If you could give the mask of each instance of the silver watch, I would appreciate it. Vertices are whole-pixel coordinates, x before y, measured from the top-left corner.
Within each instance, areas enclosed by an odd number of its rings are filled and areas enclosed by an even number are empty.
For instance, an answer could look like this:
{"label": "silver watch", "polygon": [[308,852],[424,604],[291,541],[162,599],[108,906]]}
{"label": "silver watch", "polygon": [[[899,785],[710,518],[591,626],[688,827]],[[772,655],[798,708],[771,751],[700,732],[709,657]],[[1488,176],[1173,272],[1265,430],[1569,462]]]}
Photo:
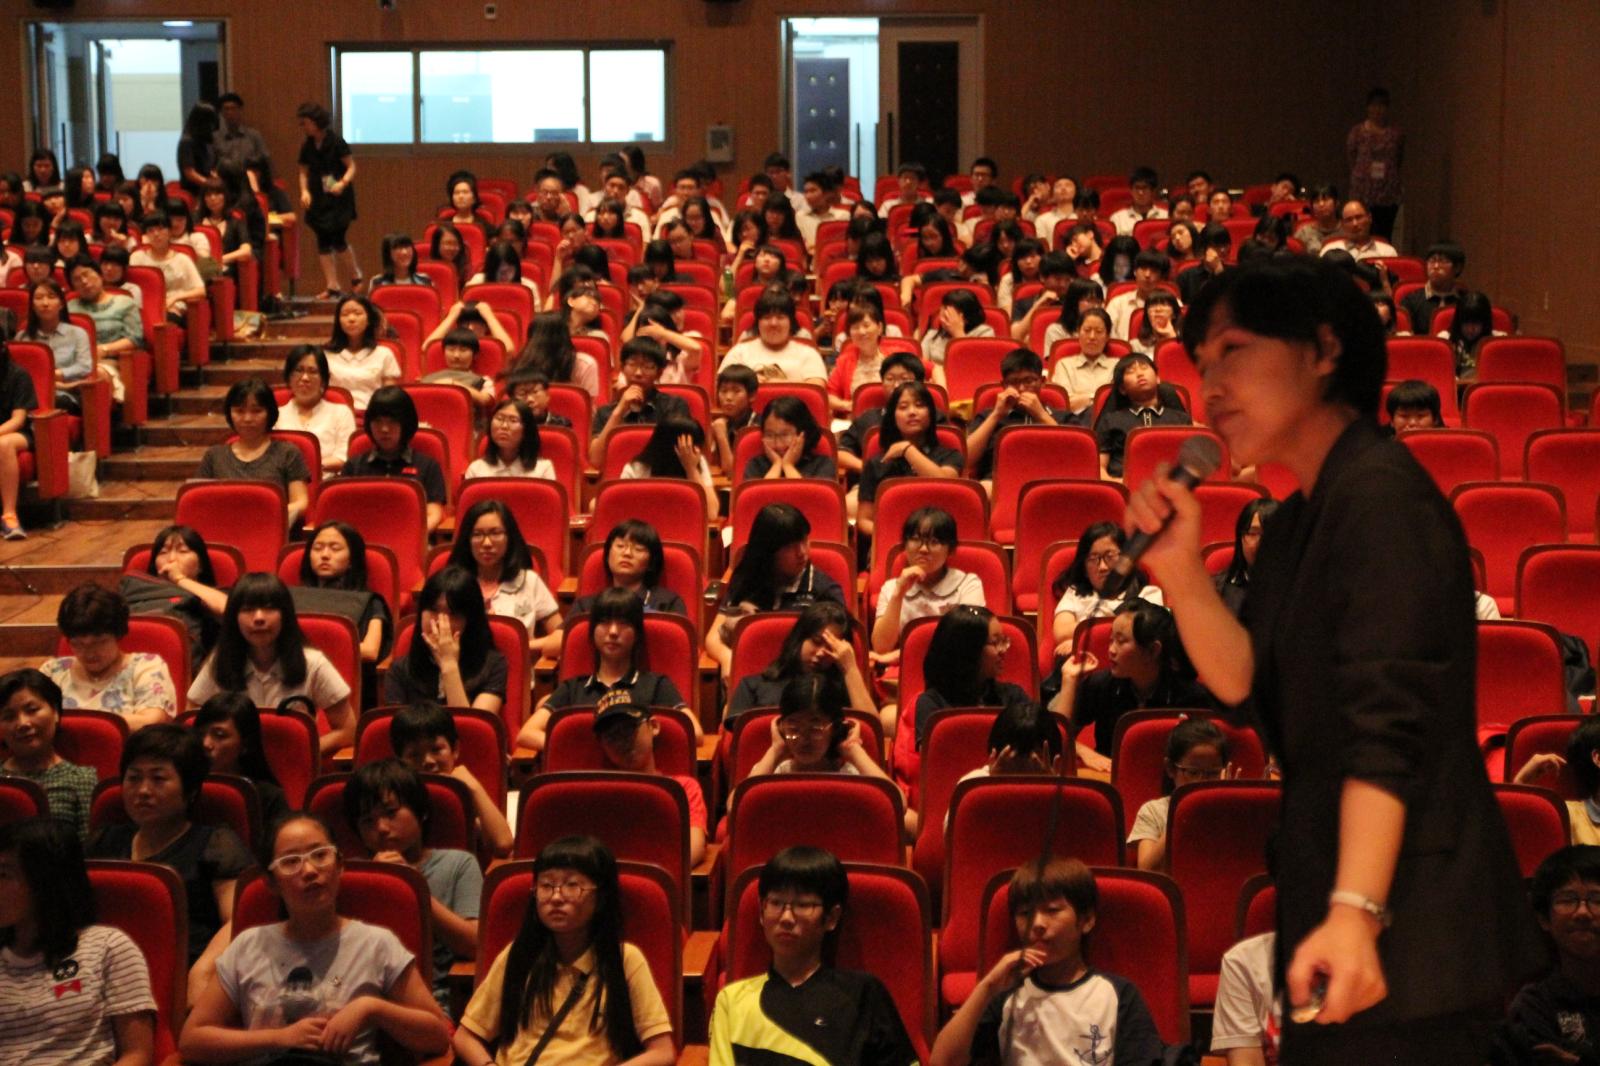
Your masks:
{"label": "silver watch", "polygon": [[1389,928],[1392,922],[1392,914],[1386,905],[1354,891],[1342,890],[1335,890],[1329,893],[1328,901],[1330,905],[1339,904],[1355,907],[1369,914],[1384,928]]}

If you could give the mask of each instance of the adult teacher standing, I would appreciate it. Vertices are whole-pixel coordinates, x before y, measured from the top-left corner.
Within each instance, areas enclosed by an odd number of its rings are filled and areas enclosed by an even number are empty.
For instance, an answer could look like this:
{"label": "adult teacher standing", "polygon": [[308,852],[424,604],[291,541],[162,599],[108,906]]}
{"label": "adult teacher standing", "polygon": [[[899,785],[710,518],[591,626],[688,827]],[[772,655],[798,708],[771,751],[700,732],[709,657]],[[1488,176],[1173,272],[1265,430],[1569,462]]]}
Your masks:
{"label": "adult teacher standing", "polygon": [[357,216],[353,183],[357,169],[349,146],[340,134],[330,129],[331,113],[319,103],[304,103],[297,109],[297,120],[305,138],[298,157],[300,201],[308,225],[316,236],[319,261],[325,280],[325,288],[318,299],[330,299],[340,294],[336,257],[344,262],[351,280],[350,291],[358,291],[362,278],[353,251],[348,244],[347,231]]}
{"label": "adult teacher standing", "polygon": [[1541,963],[1542,949],[1521,889],[1513,853],[1475,742],[1473,585],[1466,539],[1450,507],[1405,448],[1382,434],[1375,419],[1387,365],[1382,328],[1369,300],[1336,266],[1296,259],[1263,263],[1225,275],[1200,291],[1184,322],[1183,339],[1202,376],[1204,409],[1238,464],[1284,464],[1302,486],[1265,524],[1241,625],[1224,606],[1200,558],[1198,504],[1189,491],[1163,478],[1138,488],[1128,508],[1129,525],[1152,533],[1171,520],[1144,558],[1170,604],[1202,683],[1229,705],[1252,700],[1264,737],[1281,762],[1284,782],[1278,845],[1278,983],[1292,1008],[1322,1002],[1313,1023],[1284,1022],[1284,1063],[1481,1063],[1505,989]]}

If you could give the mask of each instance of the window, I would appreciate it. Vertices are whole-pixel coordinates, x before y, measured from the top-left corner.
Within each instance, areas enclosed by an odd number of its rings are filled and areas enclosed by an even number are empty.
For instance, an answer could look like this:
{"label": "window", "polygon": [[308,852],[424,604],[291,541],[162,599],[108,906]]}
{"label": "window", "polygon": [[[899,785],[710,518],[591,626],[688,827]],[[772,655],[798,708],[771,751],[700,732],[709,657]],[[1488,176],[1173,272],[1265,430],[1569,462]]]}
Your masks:
{"label": "window", "polygon": [[343,135],[353,144],[557,144],[660,143],[666,141],[666,49],[661,47],[626,48],[421,48],[405,51],[334,50]]}

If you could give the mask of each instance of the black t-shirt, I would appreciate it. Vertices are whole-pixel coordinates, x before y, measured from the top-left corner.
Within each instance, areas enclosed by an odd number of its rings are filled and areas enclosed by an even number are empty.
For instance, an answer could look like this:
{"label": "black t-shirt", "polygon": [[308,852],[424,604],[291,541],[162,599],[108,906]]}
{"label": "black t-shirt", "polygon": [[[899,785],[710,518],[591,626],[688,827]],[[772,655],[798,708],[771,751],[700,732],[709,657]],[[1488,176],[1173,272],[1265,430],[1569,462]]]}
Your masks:
{"label": "black t-shirt", "polygon": [[[916,745],[919,750],[923,747],[929,722],[935,712],[953,706],[941,692],[929,687],[919,694],[913,712],[916,735]],[[1010,682],[996,681],[991,683],[979,697],[978,706],[1003,708],[1031,702],[1032,698],[1023,688]]]}
{"label": "black t-shirt", "polygon": [[1178,403],[1167,403],[1159,408],[1115,408],[1107,406],[1096,423],[1095,430],[1098,441],[1099,451],[1107,455],[1107,472],[1113,477],[1121,477],[1127,436],[1132,429],[1151,425],[1192,425],[1192,418]]}
{"label": "black t-shirt", "polygon": [[1079,681],[1074,706],[1073,725],[1075,730],[1092,724],[1094,728],[1094,748],[1100,754],[1111,755],[1116,723],[1123,714],[1140,709],[1192,708],[1208,708],[1213,704],[1209,693],[1196,682],[1171,675],[1164,676],[1150,697],[1141,703],[1132,682],[1127,679],[1114,677],[1110,669],[1093,671]]}
{"label": "black t-shirt", "polygon": [[[797,466],[803,477],[831,480],[837,475],[832,457],[821,454],[813,454],[802,457]],[[747,462],[743,475],[745,480],[756,480],[764,478],[773,466],[772,460],[765,453],[757,455]]]}
{"label": "black t-shirt", "polygon": [[1551,1045],[1576,1057],[1581,1066],[1596,1066],[1600,1061],[1600,997],[1589,994],[1572,978],[1557,971],[1540,981],[1526,985],[1514,998],[1496,1040],[1491,1062],[1498,1066],[1513,1066],[1556,1061],[1533,1050],[1538,1045]]}
{"label": "black t-shirt", "polygon": [[565,679],[556,685],[546,705],[552,710],[578,706],[596,706],[602,697],[612,691],[627,690],[635,702],[645,707],[677,707],[686,705],[686,701],[667,676],[647,670],[636,670],[609,686],[593,675]]}
{"label": "black t-shirt", "polygon": [[[914,472],[909,462],[902,457],[886,463],[881,453],[866,462],[863,469],[858,496],[861,503],[874,502],[878,484],[892,477],[914,476]],[[961,452],[937,443],[934,447],[922,449],[925,455],[938,466],[953,468],[960,474],[963,467]]]}
{"label": "black t-shirt", "polygon": [[[407,704],[425,701],[442,701],[443,694],[436,679],[432,684],[412,676],[409,656],[398,656],[392,663],[386,675],[384,685],[384,703],[389,704]],[[508,667],[505,659],[496,649],[488,649],[482,666],[472,677],[463,677],[463,687],[469,702],[486,692],[506,699],[508,686]]]}
{"label": "black t-shirt", "polygon": [[348,224],[356,218],[354,185],[347,186],[341,194],[334,195],[325,188],[325,182],[336,182],[346,170],[343,160],[351,155],[350,146],[338,133],[330,129],[326,131],[320,147],[309,137],[303,142],[298,158],[298,164],[307,168],[312,205],[307,217],[309,224],[331,227]]}
{"label": "black t-shirt", "polygon": [[[686,421],[692,420],[687,403],[679,396],[655,391],[640,408],[629,413],[622,418],[621,424],[632,425],[651,425],[671,419]],[[609,403],[600,406],[593,412],[592,433],[597,436],[602,432],[617,404]]]}
{"label": "black t-shirt", "polygon": [[762,1029],[768,1027],[811,1048],[823,1061],[844,1066],[909,1066],[919,1060],[888,989],[874,974],[823,967],[797,987],[770,969],[759,996],[760,1019],[745,1019],[735,1035],[734,1061],[770,1066],[801,1061],[763,1048]]}
{"label": "black t-shirt", "polygon": [[7,359],[0,374],[0,421],[8,420],[14,411],[19,409],[29,412],[29,419],[25,420],[19,432],[27,438],[31,448],[33,443],[33,431],[31,423],[31,413],[40,407],[32,376],[26,370]]}
{"label": "black t-shirt", "polygon": [[769,680],[762,674],[758,673],[741,678],[729,699],[725,715],[725,721],[730,721],[740,714],[755,708],[777,706],[783,690],[790,679]]}
{"label": "black t-shirt", "polygon": [[427,502],[443,505],[447,499],[445,479],[439,466],[431,457],[408,447],[393,459],[384,458],[374,449],[349,460],[343,469],[342,476],[402,476],[414,478],[422,484]]}
{"label": "black t-shirt", "polygon": [[191,671],[197,671],[208,655],[217,632],[217,622],[197,597],[164,578],[140,574],[124,574],[119,581],[119,590],[133,614],[166,614],[181,621],[190,634]]}

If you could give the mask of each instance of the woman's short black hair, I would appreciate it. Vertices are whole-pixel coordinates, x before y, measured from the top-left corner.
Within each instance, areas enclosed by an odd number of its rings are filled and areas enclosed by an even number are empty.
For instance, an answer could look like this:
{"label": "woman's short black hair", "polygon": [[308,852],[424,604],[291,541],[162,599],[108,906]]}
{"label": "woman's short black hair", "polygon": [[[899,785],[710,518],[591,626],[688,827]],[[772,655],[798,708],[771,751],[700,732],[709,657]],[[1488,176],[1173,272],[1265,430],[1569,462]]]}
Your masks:
{"label": "woman's short black hair", "polygon": [[342,795],[342,810],[349,828],[359,836],[361,820],[371,812],[383,808],[386,796],[392,795],[398,803],[410,809],[419,823],[425,837],[431,820],[431,803],[426,784],[417,773],[399,759],[391,757],[372,762],[357,768],[344,787]]}
{"label": "woman's short black hair", "polygon": [[1229,759],[1231,746],[1227,736],[1211,718],[1203,716],[1197,717],[1192,716],[1184,718],[1169,732],[1164,756],[1168,762],[1176,763],[1196,747],[1206,745],[1215,746],[1225,762]]}
{"label": "woman's short black hair", "polygon": [[635,637],[631,658],[635,667],[643,660],[645,652],[645,611],[643,599],[635,590],[613,586],[605,589],[596,595],[588,614],[589,629],[588,636],[595,663],[599,663],[600,653],[597,643],[597,633],[602,624],[613,621],[621,621],[633,630]]}
{"label": "woman's short black hair", "polygon": [[259,378],[252,378],[236,382],[229,388],[224,401],[224,412],[228,427],[233,428],[233,409],[242,407],[249,401],[253,401],[266,411],[266,426],[269,431],[275,426],[278,416],[278,407],[271,386]]}
{"label": "woman's short black hair", "polygon": [[833,853],[820,848],[807,846],[791,846],[778,852],[763,866],[758,879],[758,892],[763,898],[780,891],[814,894],[822,900],[825,911],[845,905],[849,892],[848,877],[842,865]]}
{"label": "woman's short black hair", "polygon": [[923,663],[924,676],[927,688],[942,695],[950,706],[974,706],[979,704],[984,683],[978,669],[983,649],[989,638],[989,624],[996,616],[984,606],[958,605],[946,613],[935,626]]}
{"label": "woman's short black hair", "polygon": [[[299,574],[302,585],[355,590],[368,590],[368,574],[364,536],[354,526],[339,520],[326,520],[315,527],[305,542]],[[345,573],[333,579],[325,581],[316,574],[312,567],[310,547],[323,532],[333,529],[345,540],[349,558],[349,565]]]}
{"label": "woman's short black hair", "polygon": [[803,456],[814,456],[823,431],[807,404],[797,396],[784,395],[773,398],[767,405],[761,416],[762,425],[769,418],[777,418],[795,427],[804,439]]}
{"label": "woman's short black hair", "polygon": [[1191,357],[1209,333],[1212,317],[1223,306],[1234,324],[1259,335],[1317,346],[1319,328],[1328,325],[1342,349],[1325,386],[1325,401],[1351,407],[1362,417],[1375,420],[1387,368],[1384,328],[1371,302],[1346,273],[1318,259],[1296,256],[1257,262],[1223,274],[1200,289],[1185,316],[1181,338]]}
{"label": "woman's short black hair", "polygon": [[1137,597],[1130,597],[1117,608],[1115,615],[1132,615],[1132,633],[1134,641],[1140,648],[1148,650],[1159,643],[1161,668],[1164,674],[1171,675],[1192,676],[1172,613],[1165,607]]}
{"label": "woman's short black hair", "polygon": [[136,730],[125,740],[119,764],[119,776],[125,776],[133,763],[141,758],[171,763],[179,777],[186,802],[192,804],[199,795],[203,782],[209,771],[209,761],[199,735],[186,727],[173,723],[159,723]]}
{"label": "woman's short black hair", "polygon": [[331,371],[325,350],[320,345],[303,344],[292,347],[285,359],[282,378],[286,384],[292,383],[297,368],[308,356],[314,358],[323,388],[329,385],[331,378]]}
{"label": "woman's short black hair", "polygon": [[774,285],[764,289],[758,297],[754,306],[754,317],[757,324],[765,317],[780,315],[787,317],[792,329],[798,329],[799,325],[794,298],[784,287]]}
{"label": "woman's short black hair", "polygon": [[385,385],[374,391],[369,401],[365,415],[366,431],[370,438],[372,422],[378,418],[393,418],[400,422],[402,433],[400,445],[402,449],[408,447],[418,430],[420,422],[414,402],[408,393],[399,385]]}
{"label": "woman's short black hair", "polygon": [[902,543],[908,542],[913,536],[930,538],[953,550],[959,539],[957,525],[954,518],[945,510],[936,506],[925,506],[910,513],[902,525]]}
{"label": "woman's short black hair", "polygon": [[682,478],[686,476],[676,451],[678,438],[687,436],[699,447],[704,448],[705,433],[699,422],[691,418],[679,417],[670,417],[657,422],[650,436],[634,460],[643,464],[648,471],[648,476]]}
{"label": "woman's short black hair", "polygon": [[63,709],[63,695],[58,685],[41,671],[34,668],[19,668],[0,676],[0,708],[4,707],[18,691],[28,691],[41,699],[54,710],[58,719]]}
{"label": "woman's short black hair", "polygon": [[[444,600],[450,614],[460,614],[465,622],[460,637],[460,667],[463,678],[477,677],[494,645],[493,636],[481,591],[473,572],[454,565],[447,565],[428,577],[417,597],[418,610],[434,610],[440,599]],[[411,679],[420,681],[425,688],[436,684],[439,673],[438,665],[419,631],[414,634],[406,660]]]}
{"label": "woman's short black hair", "polygon": [[523,571],[532,569],[532,554],[513,512],[501,499],[485,498],[473,504],[458,520],[455,539],[449,554],[449,565],[459,567],[469,573],[477,573],[477,565],[472,550],[472,536],[477,522],[486,515],[493,514],[499,518],[506,532],[504,555],[502,555],[500,581],[514,581]]}
{"label": "woman's short black hair", "polygon": [[625,539],[645,549],[650,558],[642,577],[642,583],[647,588],[653,588],[659,583],[665,563],[665,553],[659,533],[650,522],[630,517],[618,523],[607,533],[602,554],[602,564],[608,583],[614,580],[609,559],[611,547],[618,541]]}
{"label": "woman's short black hair", "polygon": [[64,637],[70,638],[108,634],[120,640],[127,635],[129,627],[129,607],[122,595],[115,590],[91,582],[74,587],[63,599],[57,611],[57,626]]}
{"label": "woman's short black hair", "polygon": [[453,749],[458,743],[458,731],[454,719],[448,710],[432,700],[413,703],[398,708],[391,719],[390,728],[391,747],[397,756],[415,741],[431,741],[435,738],[443,736]]}
{"label": "woman's short black hair", "polygon": [[[21,877],[26,884],[32,905],[37,947],[43,954],[46,967],[54,968],[72,956],[77,949],[79,932],[96,921],[96,903],[78,836],[70,824],[48,816],[38,816],[0,825],[0,853],[14,853]],[[0,928],[0,946],[15,947],[16,925]]]}

